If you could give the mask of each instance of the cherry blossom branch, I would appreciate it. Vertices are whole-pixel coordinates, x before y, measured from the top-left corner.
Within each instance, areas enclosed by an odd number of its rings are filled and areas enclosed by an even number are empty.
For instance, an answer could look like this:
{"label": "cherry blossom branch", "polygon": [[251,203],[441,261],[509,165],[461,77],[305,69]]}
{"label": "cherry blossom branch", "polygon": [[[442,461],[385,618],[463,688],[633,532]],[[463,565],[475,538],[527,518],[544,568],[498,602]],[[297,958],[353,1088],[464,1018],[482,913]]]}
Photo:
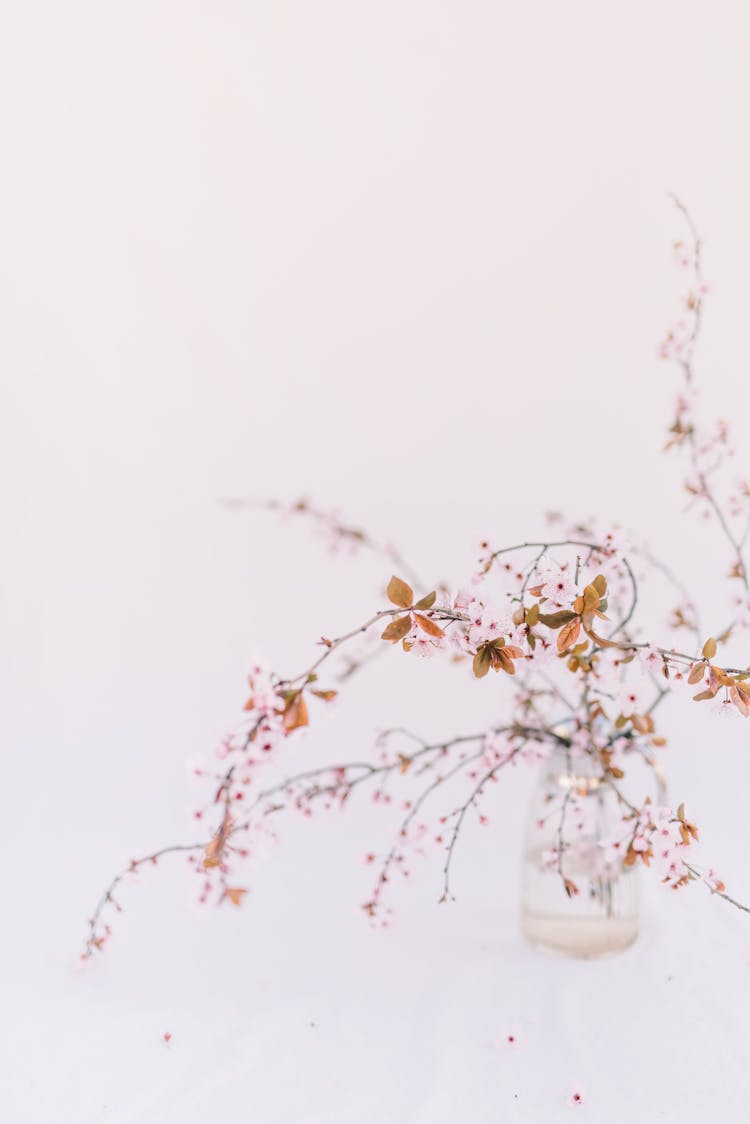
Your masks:
{"label": "cherry blossom branch", "polygon": [[83,957],[88,959],[95,949],[100,951],[110,934],[109,925],[100,930],[101,919],[105,911],[110,907],[121,913],[122,908],[114,897],[114,891],[124,880],[129,873],[134,873],[142,866],[148,864],[155,865],[161,857],[171,853],[200,851],[205,848],[207,841],[199,843],[169,845],[138,859],[133,860],[115,875],[103,892],[88,923],[88,935],[85,943]]}
{"label": "cherry blossom branch", "polygon": [[729,895],[724,889],[718,888],[724,884],[716,885],[694,867],[683,860],[684,865],[693,877],[707,887],[711,893],[720,897],[738,909],[746,913],[750,913],[750,906],[746,905]]}
{"label": "cherry blossom branch", "polygon": [[[466,801],[451,813],[457,817],[446,850],[446,855],[443,871],[443,892],[439,902],[456,899],[450,888],[450,872],[456,845],[460,835],[464,820],[469,808],[475,806],[486,784],[495,777],[498,772],[517,757],[531,738],[531,732],[525,732],[527,735],[522,742],[500,761],[485,773],[470,793]],[[543,734],[539,731],[533,731],[534,738],[541,741],[545,737],[557,738],[554,734]]]}
{"label": "cherry blossom branch", "polygon": [[302,498],[290,504],[271,498],[254,500],[250,499],[233,499],[224,501],[225,506],[237,510],[265,510],[289,517],[300,517],[308,519],[329,537],[333,549],[342,544],[346,544],[354,548],[363,548],[387,560],[396,567],[409,581],[418,586],[424,585],[414,570],[395,546],[379,541],[364,529],[344,521],[336,512],[323,510],[312,505],[308,499]]}
{"label": "cherry blossom branch", "polygon": [[[363,623],[333,639],[321,637],[322,652],[299,674],[286,679],[256,667],[250,676],[249,721],[223,742],[218,755],[229,760],[219,773],[198,771],[216,789],[209,804],[194,814],[221,818],[205,842],[165,847],[129,864],[106,887],[90,920],[85,956],[102,946],[111,931],[104,920],[107,910],[121,908],[114,894],[127,875],[171,852],[184,852],[204,881],[203,901],[218,883],[219,900],[240,904],[246,889],[229,884],[240,831],[261,830],[274,813],[291,807],[311,815],[312,805],[345,804],[354,791],[372,782],[374,799],[389,803],[394,781],[427,778],[411,802],[381,868],[373,896],[364,908],[373,915],[396,864],[402,863],[417,817],[429,799],[478,760],[486,763],[467,774],[472,783],[467,796],[441,823],[452,821],[444,860],[442,901],[450,897],[451,864],[469,809],[477,808],[487,785],[531,743],[563,746],[570,770],[574,754],[584,752],[596,765],[597,780],[612,786],[632,823],[625,864],[649,860],[651,842],[659,832],[680,848],[697,838],[697,828],[685,820],[682,807],[675,813],[629,802],[618,790],[625,757],[633,747],[659,775],[652,751],[665,743],[652,718],[657,705],[678,680],[698,688],[697,701],[721,698],[746,717],[750,715],[750,668],[724,667],[715,662],[717,639],[702,637],[695,605],[669,567],[644,552],[647,562],[681,591],[686,605],[675,610],[674,624],[691,629],[697,646],[693,653],[636,639],[631,627],[639,608],[639,586],[616,529],[600,533],[579,523],[566,538],[526,542],[493,550],[486,544],[470,589],[451,598],[434,590],[417,599],[405,577],[392,576],[386,591],[390,605],[371,614]],[[398,732],[410,741],[409,752],[306,770],[256,789],[257,768],[290,736],[309,724],[308,701],[330,702],[337,692],[318,687],[318,674],[329,659],[383,624],[381,639],[423,658],[442,653],[459,662],[468,660],[477,679],[500,670],[518,684],[506,724],[477,734],[429,742],[405,730],[385,732],[386,742]],[[733,575],[750,591],[743,553],[750,527],[750,515],[741,535],[730,524],[750,495],[750,485],[724,509],[715,490],[714,474],[723,461],[724,428],[708,441],[700,439],[689,409],[689,395],[682,395],[669,444],[685,444],[697,482],[689,487],[692,496],[704,502],[733,551]],[[673,332],[662,347],[664,355],[679,362],[687,388],[694,384],[693,351],[702,324],[703,288],[700,239],[687,210],[675,199],[687,222],[692,241],[687,263],[692,265],[696,291],[687,299],[691,320],[686,340]],[[390,560],[413,585],[425,588],[394,548],[302,500],[287,509],[330,535],[334,545],[362,546]],[[680,852],[663,879],[676,888],[696,877],[730,903],[750,912],[727,894],[721,881],[683,862]],[[563,797],[557,833],[556,865],[568,895],[579,891],[564,875],[565,817],[574,792],[570,786]],[[480,583],[495,565],[510,588],[497,608],[485,597]],[[657,694],[652,701],[640,699],[639,690],[626,682],[627,667],[638,658]],[[551,661],[574,685],[573,703],[546,666]],[[285,510],[277,500],[233,505]],[[341,680],[366,661],[350,657]],[[560,703],[569,737],[558,732]],[[535,551],[526,563],[505,557]],[[750,618],[750,596],[739,611]],[[501,750],[491,744],[492,736],[504,738]]]}
{"label": "cherry blossom branch", "polygon": [[[353,639],[367,632],[376,624],[382,620],[400,615],[404,612],[404,607],[379,610],[363,623],[340,637],[334,639],[322,638],[319,642],[327,649],[306,670],[293,677],[278,680],[278,687],[287,687],[303,681],[308,681],[331,655]],[[461,620],[466,618],[461,614],[439,609],[434,614],[438,620]]]}
{"label": "cherry blossom branch", "polygon": [[[700,872],[694,865],[681,858],[682,865],[691,876],[709,889],[711,893],[717,895],[727,902],[743,912],[750,913],[750,906],[744,904],[727,893],[723,883],[716,879],[711,880]],[[636,820],[643,815],[643,809],[638,807],[622,793],[621,789],[611,775],[605,775],[602,779],[613,791],[619,803],[621,803]],[[637,831],[637,824],[633,831]]]}
{"label": "cherry blossom branch", "polygon": [[[674,357],[682,369],[686,385],[691,388],[695,381],[693,354],[702,326],[705,286],[702,269],[702,242],[692,217],[686,206],[675,194],[670,196],[686,223],[691,239],[691,258],[695,290],[688,299],[687,309],[692,316],[692,323],[687,342]],[[746,565],[743,552],[743,541],[734,535],[723,510],[709,483],[710,469],[702,469],[696,439],[696,429],[694,423],[681,425],[679,419],[674,428],[678,441],[685,439],[689,447],[691,464],[699,482],[699,494],[706,502],[712,511],[736,558],[737,572],[746,591],[750,589]],[[662,351],[663,357],[669,357],[669,352]]]}

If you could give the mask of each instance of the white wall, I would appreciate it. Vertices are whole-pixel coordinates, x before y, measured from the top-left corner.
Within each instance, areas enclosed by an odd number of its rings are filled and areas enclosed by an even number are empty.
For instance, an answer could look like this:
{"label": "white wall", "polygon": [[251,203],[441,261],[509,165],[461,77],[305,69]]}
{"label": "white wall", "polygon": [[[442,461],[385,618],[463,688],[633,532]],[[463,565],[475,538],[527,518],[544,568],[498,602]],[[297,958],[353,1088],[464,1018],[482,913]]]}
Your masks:
{"label": "white wall", "polygon": [[[249,656],[259,648],[283,669],[303,661],[317,635],[357,621],[385,575],[374,562],[331,563],[303,532],[221,508],[221,497],[310,494],[399,541],[423,571],[457,579],[470,570],[476,536],[511,540],[538,532],[545,509],[603,513],[641,530],[719,605],[725,555],[706,527],[680,519],[679,471],[660,452],[674,375],[655,359],[655,346],[682,290],[669,247],[684,232],[666,191],[687,200],[703,233],[711,294],[699,367],[711,405],[732,419],[750,456],[747,311],[750,175],[747,153],[747,8],[742,3],[377,3],[29,3],[6,9],[0,63],[2,117],[2,485],[5,515],[2,563],[5,845],[24,856],[7,871],[11,893],[23,895],[26,924],[7,943],[57,968],[66,962],[97,889],[121,854],[184,833],[190,799],[183,759],[210,747],[238,713]],[[706,849],[750,897],[750,876],[736,846],[742,836],[748,727],[715,728],[705,716],[672,709],[674,782],[705,825]],[[363,682],[314,753],[345,752],[388,714],[461,730],[502,703],[438,672],[439,693],[422,665],[378,670],[378,696]],[[185,906],[164,872],[159,887],[134,898],[112,961],[127,976],[129,940],[142,956],[153,941],[158,962],[179,939],[197,954],[211,939],[186,935]],[[354,867],[322,895],[337,918],[356,905],[360,874]],[[525,782],[515,781],[499,805],[513,864]],[[279,858],[287,889],[306,894],[305,843],[296,839],[296,858]],[[262,907],[282,924],[287,899],[268,875]],[[231,919],[246,936],[250,914]]]}

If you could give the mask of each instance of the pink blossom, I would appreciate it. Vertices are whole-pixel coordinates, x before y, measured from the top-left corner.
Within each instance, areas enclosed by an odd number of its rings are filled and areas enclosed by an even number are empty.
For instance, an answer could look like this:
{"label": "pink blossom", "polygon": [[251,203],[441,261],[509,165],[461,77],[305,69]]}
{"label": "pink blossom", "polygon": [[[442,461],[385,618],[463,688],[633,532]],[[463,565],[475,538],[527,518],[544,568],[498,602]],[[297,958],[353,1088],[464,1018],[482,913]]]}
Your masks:
{"label": "pink blossom", "polygon": [[629,718],[637,713],[641,713],[643,709],[643,701],[641,691],[626,683],[621,689],[617,697],[616,704],[620,712],[625,718]]}
{"label": "pink blossom", "polygon": [[500,610],[476,600],[471,602],[467,608],[467,614],[470,620],[469,637],[472,644],[476,647],[488,641],[496,639],[512,629],[512,614],[509,608]]}
{"label": "pink blossom", "polygon": [[561,608],[567,608],[578,594],[578,589],[571,571],[569,567],[562,567],[550,561],[545,560],[537,567],[542,583],[542,595],[554,606]]}
{"label": "pink blossom", "polygon": [[414,655],[423,658],[430,658],[444,645],[444,641],[438,638],[432,638],[420,632],[410,633],[405,642],[410,645],[409,651]]}
{"label": "pink blossom", "polygon": [[663,676],[664,662],[662,655],[656,648],[650,646],[638,650],[638,657],[643,673]]}

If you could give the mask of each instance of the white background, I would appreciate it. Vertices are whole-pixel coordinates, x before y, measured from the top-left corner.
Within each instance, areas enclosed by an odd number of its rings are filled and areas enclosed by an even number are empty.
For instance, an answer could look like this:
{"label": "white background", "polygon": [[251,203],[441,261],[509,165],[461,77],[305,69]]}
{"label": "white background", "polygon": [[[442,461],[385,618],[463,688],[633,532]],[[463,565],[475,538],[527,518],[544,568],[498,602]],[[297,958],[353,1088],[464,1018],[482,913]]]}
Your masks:
{"label": "white background", "polygon": [[[223,497],[308,494],[397,541],[429,577],[464,578],[480,535],[508,542],[540,533],[546,509],[614,518],[646,535],[700,589],[708,617],[722,615],[727,553],[711,529],[681,516],[680,469],[660,453],[675,377],[654,355],[683,287],[669,247],[684,232],[667,190],[688,201],[704,234],[711,293],[699,366],[710,412],[732,417],[742,447],[750,453],[747,311],[750,169],[747,157],[748,15],[743,3],[333,3],[41,3],[5,4],[0,64],[2,131],[2,612],[3,1118],[13,1122],[189,1124],[209,1119],[266,1124],[428,1124],[566,1120],[565,1095],[580,1083],[584,1117],[601,1124],[746,1120],[750,929],[746,918],[694,888],[677,897],[649,888],[641,942],[623,958],[590,964],[549,960],[524,948],[517,932],[518,857],[530,776],[516,773],[493,795],[492,832],[469,831],[457,864],[458,902],[437,909],[438,864],[421,870],[391,932],[372,933],[357,907],[370,888],[361,853],[388,840],[388,818],[366,806],[338,820],[289,825],[283,845],[249,873],[246,907],[198,916],[179,863],[130,888],[107,955],[83,968],[77,959],[87,915],[111,871],[132,853],[192,834],[186,758],[210,750],[239,714],[250,656],[260,651],[282,670],[300,670],[319,635],[357,624],[388,575],[375,560],[332,561],[306,531],[221,507]],[[297,749],[301,765],[361,754],[377,725],[407,721],[427,734],[470,730],[502,713],[503,688],[392,654],[339,703],[337,716]],[[738,896],[750,899],[747,724],[718,723],[686,701],[665,709],[673,790],[702,826],[703,850]],[[522,1034],[515,1053],[499,1045],[508,1025]]]}

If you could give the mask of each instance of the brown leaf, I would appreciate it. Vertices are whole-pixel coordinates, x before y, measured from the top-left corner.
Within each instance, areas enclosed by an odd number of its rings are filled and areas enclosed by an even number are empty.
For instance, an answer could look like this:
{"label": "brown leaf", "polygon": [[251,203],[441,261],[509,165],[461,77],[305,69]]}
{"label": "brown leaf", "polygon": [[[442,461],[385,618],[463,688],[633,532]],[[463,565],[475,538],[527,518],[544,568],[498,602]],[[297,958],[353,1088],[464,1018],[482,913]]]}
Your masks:
{"label": "brown leaf", "polygon": [[606,579],[604,575],[598,574],[593,580],[591,584],[602,598],[606,595],[607,587]]}
{"label": "brown leaf", "polygon": [[750,702],[750,689],[748,686],[744,685],[739,682],[736,682],[735,685],[738,692],[743,698],[746,702]]}
{"label": "brown leaf", "polygon": [[515,665],[506,647],[501,649],[495,649],[495,658],[493,662],[498,661],[498,666],[509,675],[515,675]]}
{"label": "brown leaf", "polygon": [[737,684],[729,688],[729,695],[732,702],[742,715],[747,718],[750,713],[750,694]]}
{"label": "brown leaf", "polygon": [[538,618],[539,622],[552,629],[556,629],[576,618],[577,614],[567,610],[560,610],[550,614],[544,614],[539,611]]}
{"label": "brown leaf", "polygon": [[412,623],[410,615],[408,614],[402,616],[394,617],[386,627],[381,636],[382,639],[394,642],[402,639],[411,631]]}
{"label": "brown leaf", "polygon": [[234,888],[226,887],[223,892],[221,900],[228,899],[236,906],[240,906],[244,897],[247,893],[247,889],[241,888]]}
{"label": "brown leaf", "polygon": [[233,825],[233,820],[228,810],[225,811],[221,824],[215,835],[205,848],[204,857],[204,867],[208,869],[216,867],[221,864],[223,852],[225,846]]}
{"label": "brown leaf", "polygon": [[590,584],[585,587],[583,595],[584,610],[588,611],[592,611],[597,608],[600,600],[600,595],[594,585]]}
{"label": "brown leaf", "polygon": [[696,663],[692,665],[687,681],[689,685],[695,685],[703,679],[706,669],[704,663]]}
{"label": "brown leaf", "polygon": [[603,648],[612,647],[617,647],[617,643],[600,636],[592,629],[588,629],[587,633],[590,637],[598,646]]}
{"label": "brown leaf", "polygon": [[283,712],[283,726],[287,734],[298,728],[309,725],[309,716],[306,702],[301,691],[299,691],[288,701]]}
{"label": "brown leaf", "polygon": [[709,660],[713,659],[717,651],[717,641],[713,638],[709,638],[705,643],[702,650],[702,654],[704,658]]}
{"label": "brown leaf", "polygon": [[516,646],[512,645],[505,645],[504,650],[512,659],[519,659],[523,658],[523,651]]}
{"label": "brown leaf", "polygon": [[429,618],[415,612],[414,618],[419,627],[427,634],[433,637],[441,638],[445,635],[443,630],[433,621]]}
{"label": "brown leaf", "polygon": [[559,653],[563,653],[576,642],[580,633],[581,623],[579,618],[576,617],[561,628],[557,638],[557,649]]}
{"label": "brown leaf", "polygon": [[525,611],[525,622],[530,627],[536,625],[540,618],[539,604],[535,603]]}
{"label": "brown leaf", "polygon": [[709,665],[709,678],[712,684],[712,686],[714,681],[719,685],[724,686],[730,686],[733,681],[731,677],[721,668],[715,665]]}
{"label": "brown leaf", "polygon": [[487,675],[491,665],[491,658],[490,649],[486,646],[479,649],[475,655],[473,661],[473,673],[475,677],[482,678]]}
{"label": "brown leaf", "polygon": [[415,609],[425,611],[431,609],[435,603],[437,594],[433,591],[419,600],[414,606]]}
{"label": "brown leaf", "polygon": [[414,596],[413,591],[408,584],[396,576],[392,576],[387,587],[387,596],[392,603],[402,608],[409,608],[413,605]]}
{"label": "brown leaf", "polygon": [[325,690],[317,689],[313,689],[312,694],[324,701],[329,702],[336,698],[338,694],[337,690],[329,689]]}
{"label": "brown leaf", "polygon": [[703,701],[708,700],[714,698],[715,692],[709,689],[707,689],[693,696],[693,701]]}

